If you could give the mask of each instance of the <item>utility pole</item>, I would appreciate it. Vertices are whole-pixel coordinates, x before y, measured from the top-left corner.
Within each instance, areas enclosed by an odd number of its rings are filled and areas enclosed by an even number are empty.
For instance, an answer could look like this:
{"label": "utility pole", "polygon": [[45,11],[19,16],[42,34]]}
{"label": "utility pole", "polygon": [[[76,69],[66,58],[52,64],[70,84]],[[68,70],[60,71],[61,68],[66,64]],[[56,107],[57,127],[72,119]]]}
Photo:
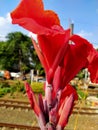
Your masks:
{"label": "utility pole", "polygon": [[[74,28],[74,24],[72,23],[71,22],[69,26],[70,30],[70,36],[74,35],[73,34]],[[72,41],[69,41],[69,44],[72,44]]]}
{"label": "utility pole", "polygon": [[74,35],[73,34],[74,28],[74,24],[72,22],[70,25],[70,36]]}
{"label": "utility pole", "polygon": [[21,68],[22,62],[21,53],[22,55],[21,50],[19,46],[19,68],[20,72],[22,72]]}

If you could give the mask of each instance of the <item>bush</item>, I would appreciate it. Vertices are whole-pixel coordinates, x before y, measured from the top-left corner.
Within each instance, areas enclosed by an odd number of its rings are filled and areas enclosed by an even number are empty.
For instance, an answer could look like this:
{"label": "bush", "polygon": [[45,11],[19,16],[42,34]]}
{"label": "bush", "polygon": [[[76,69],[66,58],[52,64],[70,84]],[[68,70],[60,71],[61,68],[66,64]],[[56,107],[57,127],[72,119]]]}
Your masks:
{"label": "bush", "polygon": [[11,90],[10,85],[6,82],[0,82],[0,97],[4,96],[6,94],[11,92]]}
{"label": "bush", "polygon": [[80,100],[82,99],[86,99],[88,95],[89,94],[80,90],[77,90],[78,96]]}
{"label": "bush", "polygon": [[80,72],[75,76],[79,78],[79,79],[83,79],[85,76],[84,72],[82,71],[84,70],[80,70]]}
{"label": "bush", "polygon": [[11,93],[12,96],[14,92],[20,92],[25,93],[25,91],[24,84],[22,82],[18,81],[16,83],[16,81],[12,84],[10,85],[8,82],[4,81],[6,82],[1,82],[0,85],[0,97],[1,97],[7,94],[7,93]]}
{"label": "bush", "polygon": [[0,82],[0,88],[6,88],[11,86],[6,82]]}
{"label": "bush", "polygon": [[[4,96],[5,94],[10,93],[12,96],[14,93],[15,92],[20,92],[25,93],[26,92],[25,89],[23,82],[19,81],[16,81],[11,84],[8,84],[10,83],[6,81],[4,82],[0,82],[0,97]],[[43,94],[44,96],[43,83],[39,82],[32,82],[31,86],[34,93],[38,94],[39,93]]]}
{"label": "bush", "polygon": [[6,94],[11,92],[11,88],[0,88],[0,97],[5,96],[3,95],[7,95]]}
{"label": "bush", "polygon": [[33,92],[38,94],[39,93],[44,94],[43,83],[37,82],[32,82],[31,86],[33,91]]}
{"label": "bush", "polygon": [[24,84],[22,82],[18,81],[16,83],[11,86],[11,87],[14,93],[15,91],[20,92],[26,93],[25,92]]}

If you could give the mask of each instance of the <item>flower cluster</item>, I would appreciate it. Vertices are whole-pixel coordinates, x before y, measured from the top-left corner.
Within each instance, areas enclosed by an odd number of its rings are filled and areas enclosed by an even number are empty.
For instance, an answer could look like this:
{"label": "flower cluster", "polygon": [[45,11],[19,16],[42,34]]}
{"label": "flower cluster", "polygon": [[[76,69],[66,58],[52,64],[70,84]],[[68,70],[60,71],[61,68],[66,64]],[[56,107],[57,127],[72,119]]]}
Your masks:
{"label": "flower cluster", "polygon": [[[19,4],[15,10],[10,13],[11,15],[13,25],[14,24],[18,24],[24,28],[36,34],[37,34],[37,42],[31,37],[33,45],[44,68],[46,75],[46,81],[44,85],[45,95],[43,98],[42,95],[38,95],[38,100],[37,102],[34,94],[33,91],[30,86],[27,82],[25,84],[27,93],[30,100],[31,106],[34,111],[36,114],[40,127],[41,130],[63,130],[67,123],[70,115],[71,115],[74,104],[74,101],[78,99],[78,97],[76,91],[69,83],[79,71],[83,68],[88,68],[88,69],[90,73],[92,83],[93,82],[98,82],[98,53],[89,42],[85,39],[79,36],[74,34],[75,35],[70,36],[70,29],[64,30],[65,29],[61,26],[60,21],[57,14],[51,10],[44,10],[44,6],[42,0],[21,0],[20,4]],[[72,41],[72,44],[69,44],[70,41]]]}

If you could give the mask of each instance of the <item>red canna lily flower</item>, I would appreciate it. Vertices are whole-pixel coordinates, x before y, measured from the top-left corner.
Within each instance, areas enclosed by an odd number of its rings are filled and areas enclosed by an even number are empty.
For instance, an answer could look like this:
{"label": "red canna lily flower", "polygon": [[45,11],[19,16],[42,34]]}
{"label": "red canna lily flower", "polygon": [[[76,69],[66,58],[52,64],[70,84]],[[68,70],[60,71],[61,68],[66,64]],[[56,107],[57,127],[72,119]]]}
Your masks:
{"label": "red canna lily flower", "polygon": [[[12,12],[11,11],[12,22],[13,24],[17,24],[18,23],[19,25],[32,32],[38,34],[38,37],[39,45],[47,62],[46,62],[49,67],[50,68],[51,68],[47,75],[48,82],[52,81],[51,80],[51,78],[54,73],[53,73],[57,66],[58,62],[60,62],[61,56],[63,57],[62,54],[63,52],[63,56],[66,49],[64,46],[67,46],[66,42],[67,42],[70,35],[70,30],[66,30],[66,31],[61,27],[59,19],[56,13],[50,10],[44,10],[43,4],[41,0],[22,0],[16,9]],[[51,51],[55,53],[53,53],[52,52],[50,56],[49,48],[51,48]],[[57,55],[56,57],[57,53],[61,53],[58,56]],[[62,47],[61,51],[58,50]],[[47,74],[47,69],[45,69],[46,71]],[[55,62],[53,61],[55,60]],[[54,65],[53,63],[54,62]]]}
{"label": "red canna lily flower", "polygon": [[[40,95],[39,95],[38,99],[38,103],[36,100],[33,92],[28,83],[25,83],[26,89],[31,105],[32,108],[36,114],[37,115],[40,127],[43,130],[63,130],[67,123],[69,117],[72,112],[75,100],[78,100],[78,97],[76,91],[73,87],[68,84],[81,69],[85,67],[88,67],[88,69],[91,73],[91,80],[94,82],[98,82],[98,71],[97,67],[98,61],[98,52],[96,52],[92,45],[85,39],[77,35],[74,35],[70,36],[70,29],[64,30],[62,26],[60,25],[60,21],[56,13],[50,10],[44,10],[44,6],[42,0],[21,0],[20,4],[19,4],[15,10],[11,12],[12,23],[14,24],[18,24],[24,28],[36,34],[37,34],[38,43],[35,42],[33,38],[32,37],[32,42],[40,60],[45,70],[46,74],[45,93],[45,98]],[[70,39],[72,42],[72,44],[69,44]],[[93,69],[93,65],[94,67],[96,69]]]}

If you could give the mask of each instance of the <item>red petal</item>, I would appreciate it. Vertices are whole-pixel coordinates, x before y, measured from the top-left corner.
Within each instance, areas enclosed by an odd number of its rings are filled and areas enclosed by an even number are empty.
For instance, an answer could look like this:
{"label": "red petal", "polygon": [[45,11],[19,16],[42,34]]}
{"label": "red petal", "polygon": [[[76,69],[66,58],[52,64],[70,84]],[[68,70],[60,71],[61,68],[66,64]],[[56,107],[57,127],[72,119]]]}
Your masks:
{"label": "red petal", "polygon": [[47,36],[43,35],[39,36],[38,37],[39,44],[45,58],[48,63],[50,69],[47,76],[48,83],[50,83],[52,78],[53,78],[54,74],[55,71],[57,67],[61,62],[66,52],[68,44],[67,42],[69,38],[70,34],[70,30],[69,29],[65,31],[64,30],[64,34],[58,34],[53,36],[49,35]]}
{"label": "red petal", "polygon": [[61,87],[60,84],[61,86],[62,76],[61,78],[62,67],[60,66],[58,66],[55,72],[53,80],[53,97],[55,97],[57,93],[57,92],[60,88]]}
{"label": "red petal", "polygon": [[36,17],[40,17],[43,12],[44,7],[43,6],[42,0],[21,0],[20,4],[17,6],[17,7],[11,14],[13,18],[17,18],[30,17],[31,18]]}
{"label": "red petal", "polygon": [[43,114],[45,111],[44,110],[44,106],[42,96],[40,93],[38,96],[38,103],[40,108]]}
{"label": "red petal", "polygon": [[61,101],[58,113],[58,117],[60,118],[64,105],[68,98],[68,96],[65,96],[63,100],[62,98],[62,101]]}
{"label": "red petal", "polygon": [[88,69],[90,73],[91,81],[97,83],[98,83],[98,53],[94,48],[93,50],[89,56],[88,59],[89,62]]}
{"label": "red petal", "polygon": [[35,95],[34,94],[29,84],[26,82],[25,85],[27,94],[30,101],[31,106],[34,111],[35,112],[38,117],[40,113],[40,109],[36,101]]}
{"label": "red petal", "polygon": [[60,118],[58,122],[58,125],[62,127],[63,129],[66,124],[67,124],[70,113],[71,109],[72,109],[73,101],[73,94],[71,94],[70,97],[67,98],[67,101],[65,98],[66,101],[62,110]]}
{"label": "red petal", "polygon": [[64,48],[61,46],[64,46],[64,44],[69,37],[70,33],[70,32],[69,28],[68,30],[62,32],[65,34],[58,34],[54,36],[48,35],[49,36],[45,35],[38,36],[38,42],[41,49],[45,58],[48,62],[49,66],[52,67],[54,61],[60,49],[60,48]]}
{"label": "red petal", "polygon": [[48,10],[44,11],[44,9],[43,5],[42,0],[21,0],[20,4],[19,4],[15,10],[11,12],[12,22],[14,24],[18,24],[26,29],[30,31],[38,34],[43,34],[48,33],[52,30],[50,29],[49,28],[54,25],[60,25],[59,19],[56,13],[50,10]]}
{"label": "red petal", "polygon": [[36,51],[41,63],[42,63],[43,66],[46,72],[49,70],[49,67],[46,60],[45,59],[42,52],[41,51],[34,39],[32,37],[32,42]]}
{"label": "red petal", "polygon": [[66,85],[62,92],[61,99],[62,100],[64,100],[64,98],[71,95],[72,93],[74,96],[74,100],[78,100],[78,96],[76,91],[72,86],[68,84],[67,87]]}
{"label": "red petal", "polygon": [[87,58],[91,49],[92,49],[92,45],[86,40],[76,35],[73,35],[71,38],[71,39],[75,44],[73,45],[71,44],[68,49],[66,56],[65,54],[64,64],[64,68],[62,73],[63,81],[62,87],[65,87],[70,81],[71,80],[72,80],[77,73],[84,67],[86,67],[88,60],[87,62]]}

